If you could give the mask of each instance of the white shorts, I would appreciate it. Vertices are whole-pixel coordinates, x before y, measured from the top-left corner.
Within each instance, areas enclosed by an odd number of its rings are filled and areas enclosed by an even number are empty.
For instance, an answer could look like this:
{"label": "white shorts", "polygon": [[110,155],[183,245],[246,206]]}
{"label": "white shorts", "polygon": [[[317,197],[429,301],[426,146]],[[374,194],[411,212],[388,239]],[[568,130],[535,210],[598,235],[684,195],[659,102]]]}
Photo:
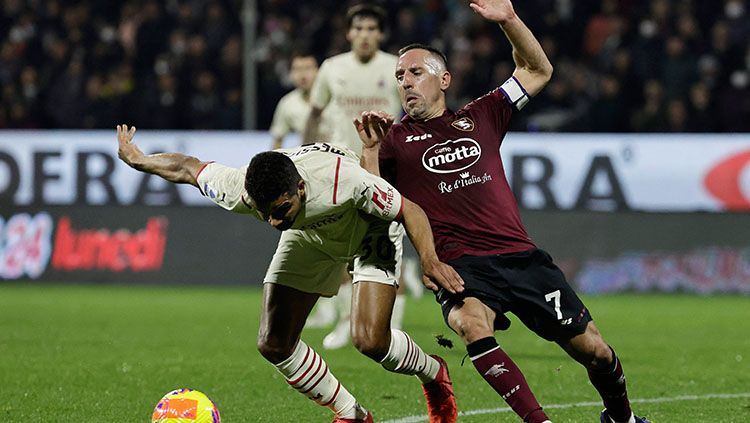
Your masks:
{"label": "white shorts", "polygon": [[333,257],[320,249],[318,245],[308,241],[296,231],[287,231],[283,232],[264,279],[264,283],[274,283],[295,288],[306,293],[317,293],[327,297],[336,295],[340,285],[347,277],[347,269],[353,258],[352,283],[363,281],[373,282],[396,286],[400,277],[403,246],[404,228],[400,223],[377,220],[373,220],[360,244],[358,251],[353,257]]}

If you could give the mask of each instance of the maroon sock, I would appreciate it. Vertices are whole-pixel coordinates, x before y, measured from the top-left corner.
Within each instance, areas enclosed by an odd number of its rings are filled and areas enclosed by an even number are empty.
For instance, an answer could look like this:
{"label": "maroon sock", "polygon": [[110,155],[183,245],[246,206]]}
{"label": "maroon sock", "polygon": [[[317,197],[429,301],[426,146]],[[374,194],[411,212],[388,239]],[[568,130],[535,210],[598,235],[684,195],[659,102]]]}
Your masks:
{"label": "maroon sock", "polygon": [[531,391],[521,371],[504,351],[498,345],[494,337],[487,337],[467,345],[467,351],[475,367],[480,374],[526,423],[540,423],[549,420]]}
{"label": "maroon sock", "polygon": [[621,364],[613,349],[613,362],[604,369],[588,369],[589,378],[592,384],[598,391],[611,418],[619,422],[627,422],[631,415],[631,409],[627,394],[625,378]]}

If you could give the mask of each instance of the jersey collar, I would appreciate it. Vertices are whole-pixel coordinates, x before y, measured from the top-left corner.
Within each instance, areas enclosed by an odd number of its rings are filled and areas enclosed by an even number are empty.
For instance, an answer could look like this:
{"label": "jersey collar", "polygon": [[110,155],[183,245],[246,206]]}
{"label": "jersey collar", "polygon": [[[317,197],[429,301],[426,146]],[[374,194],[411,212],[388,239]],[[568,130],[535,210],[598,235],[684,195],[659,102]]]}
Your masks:
{"label": "jersey collar", "polygon": [[444,120],[453,119],[455,113],[449,109],[445,109],[441,115],[435,118],[430,119],[426,120],[418,120],[414,119],[410,116],[408,114],[404,114],[404,116],[401,120],[402,123],[424,123],[433,120]]}

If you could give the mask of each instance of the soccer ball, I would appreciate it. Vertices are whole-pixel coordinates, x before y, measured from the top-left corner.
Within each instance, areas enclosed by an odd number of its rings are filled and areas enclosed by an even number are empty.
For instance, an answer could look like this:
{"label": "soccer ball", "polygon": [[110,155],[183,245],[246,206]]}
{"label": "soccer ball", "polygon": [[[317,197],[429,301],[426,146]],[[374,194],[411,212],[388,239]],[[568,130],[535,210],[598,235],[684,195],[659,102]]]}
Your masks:
{"label": "soccer ball", "polygon": [[220,417],[219,412],[213,401],[204,394],[198,391],[184,388],[172,391],[162,397],[155,408],[152,417],[152,423],[220,423]]}

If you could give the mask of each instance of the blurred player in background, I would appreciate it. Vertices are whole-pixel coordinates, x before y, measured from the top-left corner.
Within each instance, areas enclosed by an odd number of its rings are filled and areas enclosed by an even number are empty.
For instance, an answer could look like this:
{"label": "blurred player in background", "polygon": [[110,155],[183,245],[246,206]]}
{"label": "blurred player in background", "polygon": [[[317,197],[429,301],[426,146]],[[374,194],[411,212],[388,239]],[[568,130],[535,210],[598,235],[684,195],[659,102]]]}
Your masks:
{"label": "blurred player in background", "polygon": [[[316,57],[308,51],[299,50],[292,53],[289,76],[295,88],[281,98],[276,107],[270,129],[273,140],[273,149],[278,149],[283,147],[284,138],[291,133],[296,133],[302,136],[312,108],[310,97],[312,87],[319,69]],[[330,113],[323,113],[320,118],[320,123],[318,130],[321,139],[327,140],[331,138],[331,130],[329,120],[326,116]]]}
{"label": "blurred player in background", "polygon": [[376,127],[377,131],[359,131],[366,148],[362,157],[363,166],[377,174],[381,173],[400,190],[424,208],[432,226],[439,257],[454,266],[465,281],[465,290],[457,295],[441,289],[436,292],[446,323],[462,338],[474,366],[482,376],[526,423],[544,423],[550,421],[529,387],[521,371],[500,347],[494,336],[495,329],[506,329],[509,322],[503,313],[511,311],[530,329],[546,340],[555,342],[587,369],[590,381],[600,394],[606,408],[599,417],[602,423],[646,423],[631,412],[623,369],[614,351],[602,338],[587,309],[547,253],[537,248],[523,226],[516,202],[505,177],[499,149],[514,112],[520,109],[548,83],[552,73],[552,66],[537,40],[516,14],[510,0],[471,0],[470,7],[484,18],[499,25],[512,45],[516,67],[511,78],[498,88],[468,104],[455,113],[446,108],[445,93],[452,81],[444,54],[428,45],[410,45],[401,50],[395,74],[399,85],[402,104],[408,116],[391,127],[392,118],[381,112],[367,113],[356,124],[364,129]]}
{"label": "blurred player in background", "polygon": [[[311,98],[312,108],[303,139],[305,143],[323,140],[320,134],[324,113],[328,116],[333,127],[333,134],[329,141],[335,145],[345,146],[360,155],[362,146],[357,133],[351,122],[363,112],[374,109],[383,110],[398,116],[401,112],[398,89],[391,73],[397,62],[397,57],[379,49],[384,37],[386,14],[381,7],[369,4],[358,4],[347,11],[348,32],[346,36],[351,46],[351,51],[326,59],[322,64],[312,89]],[[351,307],[351,287],[346,278],[336,299],[336,307],[339,314],[339,320],[334,330],[322,340],[324,348],[335,349],[345,346],[350,340],[349,311]],[[404,279],[394,308],[392,326],[400,329],[403,319],[405,299],[403,294],[405,283],[422,287],[418,280],[407,278],[413,273],[399,270],[399,276],[403,273]],[[407,269],[414,266],[407,259],[404,264]]]}
{"label": "blurred player in background", "polygon": [[462,290],[462,281],[454,269],[438,260],[427,218],[420,208],[402,196],[387,182],[361,168],[358,157],[351,151],[323,143],[257,154],[246,167],[238,169],[176,153],[144,155],[132,141],[136,129],[118,125],[118,156],[133,169],[159,176],[171,182],[192,184],[205,196],[226,210],[251,215],[283,232],[264,279],[263,300],[257,346],[262,356],[272,363],[294,389],[335,413],[335,422],[373,422],[372,415],[337,380],[321,357],[300,339],[305,321],[319,297],[334,295],[339,288],[341,275],[353,259],[354,301],[352,324],[353,341],[358,350],[392,372],[417,376],[422,383],[431,423],[451,423],[456,421],[457,410],[447,367],[440,357],[426,355],[406,333],[389,326],[397,287],[396,269],[400,266],[397,237],[391,230],[391,221],[402,221],[419,254],[424,273],[435,283],[454,293]]}
{"label": "blurred player in background", "polygon": [[[291,133],[296,133],[302,136],[311,111],[310,93],[319,69],[316,57],[308,51],[299,50],[292,53],[290,67],[290,77],[295,89],[283,96],[277,104],[270,129],[273,140],[273,149],[278,149],[283,147],[284,138]],[[321,328],[332,325],[336,319],[336,301],[331,297],[321,297],[315,307],[315,311],[307,320],[306,327]],[[322,113],[318,130],[321,139],[330,139],[332,135],[328,117],[329,113]]]}

